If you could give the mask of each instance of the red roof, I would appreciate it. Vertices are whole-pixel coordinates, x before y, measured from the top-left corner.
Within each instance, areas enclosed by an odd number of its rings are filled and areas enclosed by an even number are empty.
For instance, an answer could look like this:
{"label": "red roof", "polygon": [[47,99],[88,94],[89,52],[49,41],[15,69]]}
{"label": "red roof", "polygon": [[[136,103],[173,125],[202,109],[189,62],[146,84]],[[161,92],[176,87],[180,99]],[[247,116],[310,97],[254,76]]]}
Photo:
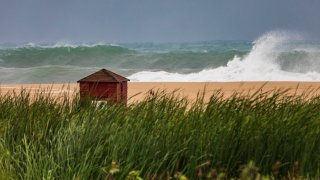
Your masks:
{"label": "red roof", "polygon": [[98,71],[77,81],[78,83],[81,82],[119,82],[130,81],[130,80],[122,76],[110,71],[105,69],[102,69]]}

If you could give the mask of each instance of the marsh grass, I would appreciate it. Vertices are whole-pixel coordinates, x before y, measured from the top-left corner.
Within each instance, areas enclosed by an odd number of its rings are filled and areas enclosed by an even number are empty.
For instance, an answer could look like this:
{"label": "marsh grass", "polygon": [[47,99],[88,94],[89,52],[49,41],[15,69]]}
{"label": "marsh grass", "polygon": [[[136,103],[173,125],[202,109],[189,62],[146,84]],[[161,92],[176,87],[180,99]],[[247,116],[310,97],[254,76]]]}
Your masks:
{"label": "marsh grass", "polygon": [[209,178],[209,179],[239,177],[262,178],[261,174],[274,178],[288,177],[293,178],[306,177],[319,178],[320,168],[320,96],[310,96],[310,92],[294,96],[286,95],[286,91],[272,91],[242,96],[236,93],[228,98],[224,98],[221,91],[215,92],[208,101],[204,101],[204,94],[199,94],[197,100],[191,103],[185,98],[177,96],[175,93],[155,92],[146,97],[143,101],[126,106],[122,104],[114,105],[97,103],[86,100],[80,100],[78,96],[71,98],[67,96],[58,99],[46,93],[31,98],[29,91],[21,91],[21,93],[8,94],[0,98],[0,178],[5,179],[136,179],[142,177],[148,179],[165,179],[169,177],[180,179],[188,177],[192,179]]}

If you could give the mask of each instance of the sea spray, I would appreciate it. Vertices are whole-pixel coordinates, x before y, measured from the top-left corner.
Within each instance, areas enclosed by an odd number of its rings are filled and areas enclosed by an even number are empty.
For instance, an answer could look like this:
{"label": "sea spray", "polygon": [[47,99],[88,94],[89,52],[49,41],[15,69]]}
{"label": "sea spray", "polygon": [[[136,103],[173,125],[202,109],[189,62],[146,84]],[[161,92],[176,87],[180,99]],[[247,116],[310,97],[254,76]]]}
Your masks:
{"label": "sea spray", "polygon": [[[242,57],[235,55],[233,59],[228,62],[227,65],[215,68],[205,69],[196,73],[184,74],[163,72],[165,71],[154,72],[146,71],[136,73],[128,77],[134,81],[177,81],[320,81],[320,73],[311,68],[312,64],[305,66],[305,69],[310,68],[311,70],[304,73],[296,72],[293,69],[285,71],[280,62],[290,61],[290,59],[285,59],[287,54],[295,50],[294,48],[301,46],[301,37],[295,34],[284,32],[275,31],[265,34],[253,42],[253,46],[250,52],[246,55]],[[315,57],[320,61],[320,48],[318,49],[314,49],[312,56],[307,53],[309,52],[302,52],[308,54],[304,58],[314,62]],[[311,56],[314,59],[307,59]]]}

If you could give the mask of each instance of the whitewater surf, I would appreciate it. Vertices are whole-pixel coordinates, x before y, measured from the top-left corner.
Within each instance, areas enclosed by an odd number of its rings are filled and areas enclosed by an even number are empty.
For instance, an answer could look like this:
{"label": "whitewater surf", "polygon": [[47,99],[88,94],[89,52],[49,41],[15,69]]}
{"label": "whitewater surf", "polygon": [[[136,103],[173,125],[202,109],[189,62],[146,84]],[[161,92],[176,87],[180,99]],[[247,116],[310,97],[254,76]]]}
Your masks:
{"label": "whitewater surf", "polygon": [[103,43],[91,44],[68,44],[64,43],[46,44],[38,44],[0,45],[0,83],[63,83],[74,82],[85,75],[92,73],[102,68],[106,68],[126,76],[133,82],[213,82],[248,81],[320,81],[320,43],[307,41],[297,34],[283,31],[272,31],[261,36],[254,41],[215,41],[184,43],[146,43],[112,44]]}

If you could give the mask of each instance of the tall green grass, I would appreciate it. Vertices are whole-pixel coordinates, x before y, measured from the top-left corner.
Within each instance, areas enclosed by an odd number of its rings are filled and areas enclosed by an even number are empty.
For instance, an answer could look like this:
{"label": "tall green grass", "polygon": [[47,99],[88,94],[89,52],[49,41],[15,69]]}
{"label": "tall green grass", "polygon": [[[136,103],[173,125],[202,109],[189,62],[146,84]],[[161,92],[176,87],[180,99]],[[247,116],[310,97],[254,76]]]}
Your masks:
{"label": "tall green grass", "polygon": [[259,173],[274,178],[289,177],[303,177],[320,178],[320,96],[310,97],[306,94],[298,96],[289,96],[282,92],[257,93],[250,96],[241,96],[236,94],[226,100],[221,92],[214,93],[208,102],[204,100],[201,94],[196,102],[190,102],[173,94],[158,92],[147,97],[143,101],[126,106],[122,104],[115,105],[95,103],[87,100],[64,98],[57,99],[49,94],[44,94],[31,97],[30,93],[22,91],[22,93],[4,95],[0,99],[0,178],[11,179],[134,179],[140,177],[151,179],[182,178],[198,179],[206,177],[219,178],[243,177],[246,172],[251,178]]}

